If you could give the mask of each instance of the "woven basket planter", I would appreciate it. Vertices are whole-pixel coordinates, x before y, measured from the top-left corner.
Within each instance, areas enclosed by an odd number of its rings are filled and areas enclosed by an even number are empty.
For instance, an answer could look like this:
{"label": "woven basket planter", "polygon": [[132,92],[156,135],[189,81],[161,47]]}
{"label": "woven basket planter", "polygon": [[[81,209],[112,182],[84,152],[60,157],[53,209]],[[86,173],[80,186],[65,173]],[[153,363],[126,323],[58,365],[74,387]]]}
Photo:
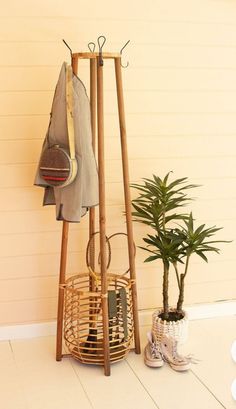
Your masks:
{"label": "woven basket planter", "polygon": [[[188,318],[186,312],[183,313],[185,314],[183,318],[177,321],[164,321],[158,316],[164,311],[160,309],[154,312],[152,318],[152,330],[158,342],[159,341],[160,342],[162,338],[163,334],[168,334],[178,341],[179,344],[182,344],[186,342],[188,334]],[[169,309],[171,311],[175,311],[174,307]]]}
{"label": "woven basket planter", "polygon": [[[66,345],[73,357],[83,363],[91,364],[104,365],[103,340],[103,322],[101,304],[102,299],[101,286],[101,280],[97,281],[96,291],[90,291],[91,283],[91,276],[87,273],[82,273],[71,277],[66,280],[65,291],[64,332],[64,337]],[[133,320],[132,309],[131,280],[128,278],[117,274],[107,273],[109,291],[115,292],[117,313],[115,317],[109,318],[109,339],[110,361],[113,362],[123,359],[130,350],[133,334]],[[124,304],[122,301],[121,293],[125,294],[126,302],[126,307],[124,312]]]}

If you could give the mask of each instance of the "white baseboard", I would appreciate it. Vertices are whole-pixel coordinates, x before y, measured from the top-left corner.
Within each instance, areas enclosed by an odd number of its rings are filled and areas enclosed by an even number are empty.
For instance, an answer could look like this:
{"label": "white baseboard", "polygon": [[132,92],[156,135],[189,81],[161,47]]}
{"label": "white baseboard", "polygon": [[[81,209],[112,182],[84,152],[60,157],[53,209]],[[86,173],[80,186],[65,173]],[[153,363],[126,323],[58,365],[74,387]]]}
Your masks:
{"label": "white baseboard", "polygon": [[0,326],[0,341],[7,340],[20,339],[24,339],[37,337],[55,335],[56,333],[56,321],[51,321],[53,322],[47,322],[31,324],[27,324],[10,326]]}
{"label": "white baseboard", "polygon": [[[10,326],[0,326],[0,341],[7,340],[32,338],[36,337],[45,336],[56,335],[56,321],[52,321],[50,322],[45,322],[41,323],[29,324]],[[213,303],[205,304],[200,304],[191,306],[187,306],[185,309],[188,314],[189,320],[193,320],[209,318],[228,316],[236,315],[236,300],[230,301],[221,301]],[[139,312],[140,326],[151,325],[152,323],[152,315],[155,310],[143,310]]]}
{"label": "white baseboard", "polygon": [[[212,303],[204,304],[196,304],[191,306],[187,306],[184,308],[188,315],[189,320],[193,320],[219,317],[236,315],[236,299],[231,301],[221,301]],[[152,325],[152,315],[155,310],[145,310],[141,311],[139,316],[140,320],[140,326],[148,325]]]}

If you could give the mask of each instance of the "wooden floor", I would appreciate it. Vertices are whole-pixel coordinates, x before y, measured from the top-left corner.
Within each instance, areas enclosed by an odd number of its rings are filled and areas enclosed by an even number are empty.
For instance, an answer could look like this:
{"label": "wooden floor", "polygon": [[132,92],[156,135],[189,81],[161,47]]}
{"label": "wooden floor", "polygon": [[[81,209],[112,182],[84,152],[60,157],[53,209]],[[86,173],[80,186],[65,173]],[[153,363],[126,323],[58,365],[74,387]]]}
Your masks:
{"label": "wooden floor", "polygon": [[[130,352],[126,360],[112,365],[112,377],[104,377],[102,368],[82,365],[70,358],[65,358],[60,362],[55,362],[55,337],[44,337],[24,340],[4,341],[0,343],[0,408],[7,409],[117,409],[218,409],[222,408],[235,409],[236,403],[231,396],[231,385],[236,376],[236,363],[232,360],[230,352],[232,343],[236,338],[236,316],[213,319],[190,321],[190,333],[188,343],[184,346],[185,353],[191,353],[201,361],[193,366],[188,373],[178,373],[174,371],[166,364],[161,369],[152,369],[145,366],[143,362],[143,356]],[[141,327],[142,351],[146,341],[146,333],[149,328]]]}

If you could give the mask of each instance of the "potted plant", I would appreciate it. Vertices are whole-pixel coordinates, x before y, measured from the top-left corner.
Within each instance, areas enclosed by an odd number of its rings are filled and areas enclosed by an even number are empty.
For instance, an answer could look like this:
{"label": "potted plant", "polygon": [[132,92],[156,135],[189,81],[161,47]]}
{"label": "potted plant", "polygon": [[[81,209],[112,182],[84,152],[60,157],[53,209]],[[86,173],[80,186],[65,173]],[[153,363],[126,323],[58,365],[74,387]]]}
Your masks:
{"label": "potted plant", "polygon": [[[222,241],[211,239],[220,228],[215,227],[207,227],[203,224],[195,228],[193,214],[179,211],[192,200],[188,195],[188,191],[199,185],[189,184],[186,177],[169,182],[170,171],[163,179],[157,176],[153,175],[153,179],[143,179],[143,184],[133,184],[130,186],[139,191],[139,196],[131,202],[135,211],[132,212],[134,220],[145,224],[152,228],[154,232],[153,234],[148,234],[143,239],[147,246],[141,248],[152,254],[144,261],[149,262],[160,259],[163,266],[163,283],[162,287],[163,303],[161,310],[156,311],[153,315],[153,330],[159,340],[163,333],[169,333],[179,341],[184,341],[186,337],[186,329],[187,323],[186,314],[183,308],[185,284],[186,277],[189,271],[190,261],[193,254],[195,254],[207,262],[208,260],[206,255],[210,252],[214,252],[219,253],[219,249],[214,245]],[[178,298],[175,307],[169,307],[169,277],[172,272],[176,275],[176,279],[178,291]]]}

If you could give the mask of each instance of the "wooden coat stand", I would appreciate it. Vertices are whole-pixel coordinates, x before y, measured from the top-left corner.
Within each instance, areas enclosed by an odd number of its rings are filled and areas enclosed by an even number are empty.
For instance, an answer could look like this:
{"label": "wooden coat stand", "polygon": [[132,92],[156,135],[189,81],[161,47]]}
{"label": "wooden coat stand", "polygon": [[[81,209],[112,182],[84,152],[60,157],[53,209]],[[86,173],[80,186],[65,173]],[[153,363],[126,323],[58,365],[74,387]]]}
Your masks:
{"label": "wooden coat stand", "polygon": [[[78,63],[79,59],[90,59],[90,95],[92,138],[93,149],[95,150],[96,120],[96,111],[97,113],[98,155],[99,197],[99,219],[100,253],[101,291],[102,295],[101,302],[101,306],[103,321],[103,339],[104,371],[105,375],[110,375],[109,327],[108,306],[107,291],[108,293],[107,274],[106,247],[106,220],[105,197],[104,146],[104,120],[103,75],[103,64],[101,59],[113,59],[115,68],[117,98],[119,117],[120,135],[124,192],[128,247],[130,275],[132,282],[132,286],[131,290],[134,332],[135,352],[140,354],[140,345],[138,315],[136,278],[134,253],[130,190],[129,185],[129,177],[126,132],[126,130],[121,69],[121,54],[115,53],[102,53],[89,52],[85,53],[72,53],[72,65],[73,71],[76,75],[78,71]],[[69,226],[69,222],[63,221],[61,248],[58,303],[57,326],[56,360],[60,361],[63,356],[70,354],[62,354],[63,321],[64,305],[64,293],[66,274],[67,249]],[[89,215],[89,233],[90,239],[95,232],[95,208],[90,208]],[[92,251],[90,255],[90,264],[94,269],[94,252]]]}

